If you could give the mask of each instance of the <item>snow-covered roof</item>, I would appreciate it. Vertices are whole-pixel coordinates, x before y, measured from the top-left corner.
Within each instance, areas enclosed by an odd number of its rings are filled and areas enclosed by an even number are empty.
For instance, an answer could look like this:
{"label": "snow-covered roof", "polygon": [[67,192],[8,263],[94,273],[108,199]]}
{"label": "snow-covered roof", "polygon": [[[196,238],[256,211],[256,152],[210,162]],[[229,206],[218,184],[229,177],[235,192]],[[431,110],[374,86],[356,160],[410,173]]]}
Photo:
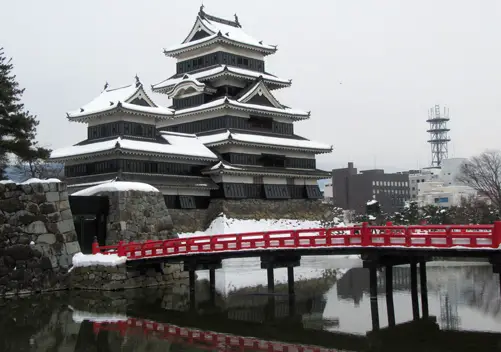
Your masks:
{"label": "snow-covered roof", "polygon": [[167,93],[169,98],[173,98],[183,94],[183,93],[188,92],[192,93],[195,92],[204,93],[202,92],[210,93],[214,93],[218,90],[206,86],[206,84],[199,81],[195,78],[190,75],[185,74],[179,82],[170,89]]}
{"label": "snow-covered roof", "polygon": [[288,108],[288,107],[279,108],[262,105],[246,103],[243,103],[228,97],[224,97],[214,101],[194,107],[184,109],[176,110],[174,114],[174,118],[181,116],[193,115],[205,112],[228,108],[232,108],[236,110],[240,110],[254,112],[256,111],[263,112],[269,115],[289,117],[294,120],[304,120],[310,118],[310,113],[302,110]]}
{"label": "snow-covered roof", "polygon": [[215,160],[218,157],[213,153],[194,135],[169,132],[162,132],[161,137],[166,141],[164,143],[136,140],[118,137],[110,140],[66,147],[54,150],[51,154],[51,159],[58,159],[62,160],[88,156],[92,154],[108,152],[118,150],[134,154],[162,154],[160,155],[180,158],[203,159]]}
{"label": "snow-covered roof", "polygon": [[310,179],[323,179],[329,176],[330,173],[322,170],[314,169],[301,169],[277,167],[252,166],[244,165],[235,166],[227,162],[222,161],[212,167],[208,167],[202,170],[202,174],[206,175],[210,175],[224,173],[228,174],[245,175],[275,176],[286,177],[296,177]]}
{"label": "snow-covered roof", "polygon": [[[277,51],[276,46],[263,43],[263,41],[255,39],[244,31],[237,18],[233,21],[222,19],[205,13],[201,7],[195,23],[186,39],[180,44],[164,50],[165,55],[174,57],[183,52],[195,49],[201,46],[209,45],[215,42],[223,42],[237,46],[246,48],[256,50],[264,54],[271,54]],[[194,36],[203,31],[207,35],[199,39],[193,40]]]}
{"label": "snow-covered roof", "polygon": [[[190,74],[190,77],[197,80],[202,81],[216,78],[220,76],[229,75],[250,80],[254,80],[260,77],[268,84],[272,85],[271,89],[273,88],[287,87],[291,85],[291,80],[282,79],[270,74],[251,70],[224,65],[218,65],[218,66],[205,70]],[[183,80],[184,75],[180,77],[172,77],[152,86],[152,91],[166,92]]]}
{"label": "snow-covered roof", "polygon": [[[154,115],[156,119],[163,118],[169,118],[172,114],[172,110],[168,108],[156,105],[147,94],[140,82],[134,84],[112,89],[106,87],[99,96],[75,111],[67,112],[68,119],[75,121],[80,121],[87,120],[91,117],[102,115],[120,109],[143,115]],[[149,105],[140,105],[133,103],[136,98],[146,102]]]}
{"label": "snow-covered roof", "polygon": [[158,189],[148,184],[137,182],[133,182],[111,181],[113,182],[99,184],[79,191],[72,194],[74,196],[91,196],[96,195],[100,193],[107,192],[139,191],[144,192],[159,192]]}
{"label": "snow-covered roof", "polygon": [[212,146],[233,143],[257,145],[264,147],[278,149],[291,149],[312,150],[317,152],[326,153],[332,151],[332,146],[315,142],[305,139],[283,138],[279,137],[235,132],[227,131],[220,133],[200,136],[198,137],[205,145]]}
{"label": "snow-covered roof", "polygon": [[210,168],[212,170],[224,169],[233,170],[241,170],[241,168],[235,167],[228,164],[222,161],[219,162]]}

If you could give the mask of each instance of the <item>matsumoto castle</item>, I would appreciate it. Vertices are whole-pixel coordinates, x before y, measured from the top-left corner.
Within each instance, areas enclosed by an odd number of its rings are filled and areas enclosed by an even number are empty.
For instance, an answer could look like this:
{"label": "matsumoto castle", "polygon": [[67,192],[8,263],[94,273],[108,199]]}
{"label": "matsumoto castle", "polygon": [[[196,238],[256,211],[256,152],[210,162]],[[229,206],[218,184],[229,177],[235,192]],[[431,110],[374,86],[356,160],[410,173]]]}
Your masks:
{"label": "matsumoto castle", "polygon": [[237,16],[232,21],[207,14],[202,7],[190,32],[181,44],[164,50],[164,55],[177,59],[176,74],[150,87],[154,93],[167,95],[172,101],[171,107],[158,106],[137,76],[131,85],[119,87],[105,86],[101,94],[87,104],[67,114],[68,120],[87,124],[87,139],[72,146],[52,151],[51,160],[63,163],[70,193],[92,186],[116,180],[148,183],[159,189],[164,195],[168,208],[206,208],[212,198],[240,199],[251,198],[273,199],[314,199],[322,197],[316,180],[330,177],[329,173],[316,168],[315,154],[332,152],[331,146],[311,141],[294,133],[294,122],[309,119],[311,113],[285,106],[274,97],[273,91],[290,86],[292,81],[269,74],[265,66],[265,56],[276,53],[277,47],[256,39],[244,32]]}

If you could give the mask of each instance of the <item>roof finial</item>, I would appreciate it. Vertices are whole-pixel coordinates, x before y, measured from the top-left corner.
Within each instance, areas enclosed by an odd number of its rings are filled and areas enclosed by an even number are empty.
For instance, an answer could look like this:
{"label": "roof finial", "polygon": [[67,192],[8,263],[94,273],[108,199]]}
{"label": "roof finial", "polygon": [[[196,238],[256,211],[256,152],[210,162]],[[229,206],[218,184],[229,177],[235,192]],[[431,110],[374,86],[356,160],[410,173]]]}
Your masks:
{"label": "roof finial", "polygon": [[104,90],[106,90],[109,86],[108,82],[106,81],[104,86]]}
{"label": "roof finial", "polygon": [[204,6],[203,1],[202,3],[199,10],[199,16],[203,18],[205,14],[204,11]]}
{"label": "roof finial", "polygon": [[234,14],[235,22],[240,28],[239,18],[238,20],[238,17],[236,13]]}
{"label": "roof finial", "polygon": [[135,78],[136,82],[135,84],[137,88],[141,86],[142,84],[140,81],[140,80],[137,74],[136,74]]}

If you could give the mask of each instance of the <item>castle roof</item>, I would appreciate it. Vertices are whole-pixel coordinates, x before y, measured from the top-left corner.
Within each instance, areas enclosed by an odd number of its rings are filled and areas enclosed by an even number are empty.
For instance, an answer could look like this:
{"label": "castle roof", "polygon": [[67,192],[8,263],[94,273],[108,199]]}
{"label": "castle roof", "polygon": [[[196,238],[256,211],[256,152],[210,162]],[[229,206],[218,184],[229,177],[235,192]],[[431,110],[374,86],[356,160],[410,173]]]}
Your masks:
{"label": "castle roof", "polygon": [[289,107],[278,107],[247,103],[227,97],[225,97],[197,106],[184,109],[176,110],[174,114],[174,119],[183,116],[200,114],[209,111],[214,111],[222,109],[232,109],[251,112],[254,113],[260,113],[273,116],[282,116],[291,118],[293,120],[305,120],[310,117],[310,113],[302,110],[287,108]]}
{"label": "castle roof", "polygon": [[276,52],[276,46],[263,43],[263,41],[255,39],[244,31],[235,14],[235,21],[228,20],[205,13],[202,6],[198,14],[196,21],[189,34],[181,44],[164,50],[165,55],[175,57],[182,53],[215,43],[221,42],[236,46],[258,51],[266,55]]}
{"label": "castle roof", "polygon": [[88,103],[81,107],[79,110],[68,112],[67,117],[70,121],[84,122],[96,117],[113,113],[119,110],[133,114],[153,116],[157,119],[165,119],[170,118],[172,114],[172,110],[168,108],[158,106],[148,95],[141,84],[137,78],[137,83],[117,88],[109,88],[107,83],[101,94]]}
{"label": "castle roof", "polygon": [[251,133],[236,132],[232,130],[226,130],[211,134],[199,135],[200,141],[209,147],[231,144],[247,145],[282,150],[298,150],[319,153],[330,153],[333,147],[326,144],[311,141],[307,139],[297,136],[290,138],[279,137],[275,135],[262,135]]}
{"label": "castle roof", "polygon": [[147,141],[128,138],[116,137],[102,141],[85,141],[73,146],[57,149],[51,152],[51,160],[62,160],[89,158],[97,154],[108,154],[116,152],[139,155],[156,155],[164,157],[168,157],[184,159],[211,160],[217,159],[217,156],[205,146],[196,135],[162,131],[158,141]]}
{"label": "castle roof", "polygon": [[[217,66],[196,71],[189,73],[190,77],[201,82],[225,76],[230,76],[244,79],[249,81],[253,81],[261,76],[263,80],[271,89],[289,87],[291,84],[291,80],[280,78],[268,73],[261,72],[225,65],[217,65]],[[164,93],[170,91],[176,85],[184,79],[184,74],[177,74],[163,81],[152,86],[152,90],[155,92]]]}

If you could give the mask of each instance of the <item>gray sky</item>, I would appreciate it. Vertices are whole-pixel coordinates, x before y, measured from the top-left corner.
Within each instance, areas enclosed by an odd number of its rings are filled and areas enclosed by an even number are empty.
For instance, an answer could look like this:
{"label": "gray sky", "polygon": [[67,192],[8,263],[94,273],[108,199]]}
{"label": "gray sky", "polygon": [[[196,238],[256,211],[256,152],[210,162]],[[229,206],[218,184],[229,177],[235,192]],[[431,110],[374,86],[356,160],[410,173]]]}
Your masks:
{"label": "gray sky", "polygon": [[[253,36],[279,46],[278,53],[267,58],[267,71],[281,77],[294,79],[292,87],[275,93],[281,102],[292,107],[312,111],[312,119],[296,124],[295,132],[311,139],[335,145],[333,154],[319,156],[319,166],[327,169],[342,166],[352,160],[359,167],[378,167],[404,169],[426,166],[431,162],[426,130],[427,110],[437,103],[449,106],[451,114],[451,134],[450,156],[467,157],[489,148],[501,149],[501,103],[499,86],[501,81],[501,1],[497,0],[312,0],[308,1],[272,0],[237,1],[233,0],[204,0],[206,12],[231,19],[236,11],[245,30]],[[132,83],[135,73],[148,85],[161,81],[175,73],[175,60],[164,56],[161,49],[181,42],[192,28],[201,0],[106,0],[69,1],[65,0],[1,0],[0,44],[14,60],[18,81],[26,89],[24,100],[26,107],[40,118],[38,138],[43,145],[56,148],[74,144],[86,137],[86,125],[66,122],[65,112],[79,108],[100,93],[106,80],[113,86]],[[165,103],[161,95],[155,93],[152,98]]]}

